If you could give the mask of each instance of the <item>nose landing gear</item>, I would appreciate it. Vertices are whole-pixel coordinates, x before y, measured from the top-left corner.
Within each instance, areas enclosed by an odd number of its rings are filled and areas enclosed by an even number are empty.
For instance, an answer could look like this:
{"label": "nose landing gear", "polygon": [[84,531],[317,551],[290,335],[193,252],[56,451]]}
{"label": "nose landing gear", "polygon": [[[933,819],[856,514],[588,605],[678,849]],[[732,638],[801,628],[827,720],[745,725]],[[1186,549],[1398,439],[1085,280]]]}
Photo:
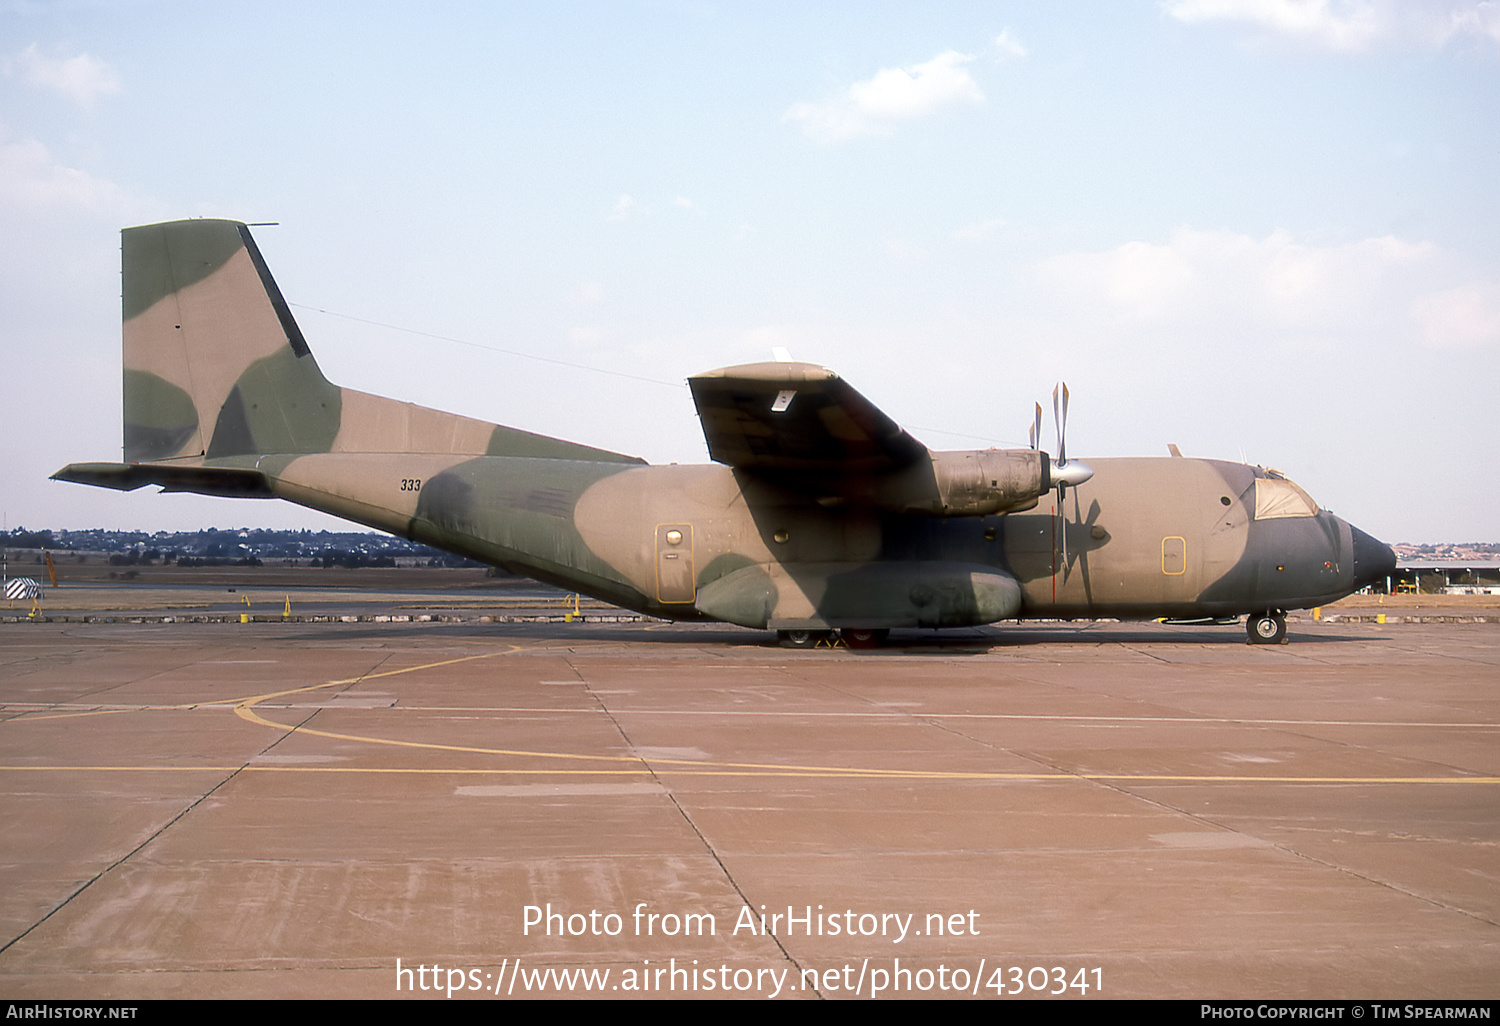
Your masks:
{"label": "nose landing gear", "polygon": [[1287,644],[1285,617],[1284,612],[1273,610],[1247,616],[1246,627],[1249,644]]}

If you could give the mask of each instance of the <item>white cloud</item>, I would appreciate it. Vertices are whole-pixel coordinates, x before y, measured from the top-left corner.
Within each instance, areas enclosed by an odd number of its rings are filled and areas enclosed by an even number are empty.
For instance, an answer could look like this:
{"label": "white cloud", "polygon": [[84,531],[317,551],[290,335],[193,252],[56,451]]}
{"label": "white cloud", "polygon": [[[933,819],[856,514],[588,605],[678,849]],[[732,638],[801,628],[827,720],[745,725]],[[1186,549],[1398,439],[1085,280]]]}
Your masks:
{"label": "white cloud", "polygon": [[[1046,395],[1046,378],[1069,380],[1075,404],[1069,447],[1084,457],[1162,453],[1170,440],[1192,456],[1243,458],[1281,467],[1303,481],[1323,503],[1379,534],[1471,531],[1497,499],[1486,493],[1437,518],[1380,501],[1382,465],[1431,457],[1433,479],[1445,479],[1486,458],[1485,443],[1495,435],[1481,385],[1473,402],[1453,399],[1465,382],[1489,382],[1500,372],[1500,270],[1430,242],[1383,235],[1345,241],[1311,240],[1282,230],[1259,235],[1182,228],[1166,238],[1054,255],[1029,270],[1013,263],[990,314],[954,321],[977,361],[998,358],[1006,407],[1022,407],[1027,393]],[[981,431],[978,420],[922,415],[958,431]],[[1434,454],[1426,428],[1440,419],[1451,441]],[[1026,417],[1018,410],[1008,416],[1013,440]],[[1364,426],[1377,424],[1380,442],[1372,449]],[[950,391],[979,390],[962,379]],[[964,410],[966,394],[950,405]]]}
{"label": "white cloud", "polygon": [[984,240],[1007,225],[1007,221],[1002,218],[991,218],[974,222],[954,231],[951,236],[955,240],[959,241],[974,242]]}
{"label": "white cloud", "polygon": [[1459,36],[1476,36],[1500,43],[1500,5],[1493,0],[1164,0],[1163,10],[1175,19],[1190,23],[1224,21],[1240,23],[1277,36],[1340,52],[1360,52],[1388,46],[1440,46]]}
{"label": "white cloud", "polygon": [[949,107],[982,103],[985,97],[964,65],[974,60],[974,56],[948,51],[924,63],[904,68],[881,69],[872,78],[852,84],[843,95],[822,103],[797,102],[786,113],[783,119],[800,123],[809,136],[827,142],[839,141],[859,135],[889,135],[900,122],[925,116]]}
{"label": "white cloud", "polygon": [[1113,322],[1165,325],[1213,324],[1233,333],[1263,333],[1265,337],[1306,340],[1312,338],[1355,340],[1365,330],[1388,336],[1390,324],[1415,320],[1453,330],[1456,338],[1483,341],[1494,302],[1467,295],[1424,299],[1446,272],[1436,246],[1384,236],[1331,246],[1299,242],[1282,230],[1260,240],[1239,233],[1182,228],[1165,243],[1131,242],[1106,251],[1065,253],[1041,264],[1041,281],[1077,303],[1090,303]]}
{"label": "white cloud", "polygon": [[0,206],[18,209],[31,213],[42,211],[124,212],[136,207],[118,186],[60,162],[41,141],[30,138],[18,140],[0,139]]}
{"label": "white cloud", "polygon": [[1006,27],[994,41],[995,48],[1002,60],[1024,58],[1029,55],[1027,49],[1015,38],[1010,29]]}
{"label": "white cloud", "polygon": [[67,58],[44,55],[37,44],[33,43],[20,53],[5,60],[6,74],[19,74],[23,81],[31,85],[55,91],[83,106],[89,106],[101,96],[119,91],[121,87],[117,76],[104,62],[86,53]]}
{"label": "white cloud", "polygon": [[1413,305],[1413,314],[1422,332],[1424,344],[1436,349],[1469,349],[1500,344],[1500,288],[1493,284],[1477,283],[1450,289],[1420,297]]}
{"label": "white cloud", "polygon": [[607,219],[614,221],[622,221],[639,212],[640,208],[634,199],[629,194],[623,194],[618,198]]}
{"label": "white cloud", "polygon": [[569,328],[567,332],[568,340],[576,345],[591,347],[601,345],[609,339],[609,331],[593,325],[577,325]]}
{"label": "white cloud", "polygon": [[924,263],[931,257],[925,248],[903,239],[895,238],[887,238],[882,244],[882,248],[888,259],[899,265],[913,266]]}
{"label": "white cloud", "polygon": [[1164,7],[1173,17],[1188,23],[1221,20],[1241,22],[1281,35],[1299,39],[1337,50],[1362,50],[1388,30],[1387,20],[1373,2],[1365,0],[1293,0],[1170,0]]}
{"label": "white cloud", "polygon": [[1500,4],[1490,0],[1470,5],[1461,5],[1451,12],[1448,25],[1448,35],[1471,35],[1488,38],[1500,45]]}

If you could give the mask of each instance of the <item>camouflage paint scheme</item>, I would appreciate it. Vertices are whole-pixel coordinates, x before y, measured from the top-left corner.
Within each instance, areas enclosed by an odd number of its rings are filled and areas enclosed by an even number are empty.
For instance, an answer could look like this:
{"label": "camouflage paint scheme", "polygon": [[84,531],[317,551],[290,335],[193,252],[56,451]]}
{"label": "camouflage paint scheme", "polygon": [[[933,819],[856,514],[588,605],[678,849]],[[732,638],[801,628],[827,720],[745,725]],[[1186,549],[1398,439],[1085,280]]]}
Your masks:
{"label": "camouflage paint scheme", "polygon": [[1219,618],[1272,613],[1330,602],[1391,571],[1392,550],[1318,507],[1276,472],[1230,462],[1177,458],[1091,460],[1092,478],[1058,489],[1059,466],[1038,450],[930,451],[828,369],[791,361],[724,368],[689,380],[715,465],[651,466],[637,458],[341,388],[326,381],[244,224],[192,219],[123,231],[124,462],[69,464],[55,478],[127,490],[154,483],[170,491],[284,499],[656,616],[716,620],[781,631],[963,626],[1027,617]]}

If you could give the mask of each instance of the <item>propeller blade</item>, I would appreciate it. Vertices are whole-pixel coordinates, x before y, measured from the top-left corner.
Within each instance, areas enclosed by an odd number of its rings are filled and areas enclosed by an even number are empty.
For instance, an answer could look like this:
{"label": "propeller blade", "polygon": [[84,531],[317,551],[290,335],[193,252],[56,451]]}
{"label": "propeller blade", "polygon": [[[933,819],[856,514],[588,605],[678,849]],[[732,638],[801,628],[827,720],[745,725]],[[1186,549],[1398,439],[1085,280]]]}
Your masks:
{"label": "propeller blade", "polygon": [[1064,466],[1067,462],[1065,446],[1066,436],[1066,428],[1069,400],[1069,392],[1065,382],[1061,384],[1062,393],[1061,416],[1058,431],[1059,435],[1058,452],[1058,462]]}
{"label": "propeller blade", "polygon": [[1061,531],[1061,551],[1065,577],[1068,563],[1067,542],[1067,516],[1065,503],[1068,486],[1080,484],[1092,477],[1093,470],[1081,462],[1070,467],[1066,460],[1065,437],[1069,392],[1065,382],[1055,387],[1053,393],[1054,418],[1057,430],[1057,458],[1053,467],[1052,478],[1057,484],[1057,500]]}
{"label": "propeller blade", "polygon": [[1039,402],[1035,404],[1035,419],[1029,433],[1030,447],[1033,451],[1039,448],[1040,433],[1042,421],[1042,409]]}
{"label": "propeller blade", "polygon": [[1058,457],[1056,462],[1061,465],[1064,461],[1061,456],[1062,448],[1063,431],[1062,426],[1063,422],[1061,417],[1059,405],[1059,386],[1055,386],[1052,394],[1055,428],[1056,426]]}

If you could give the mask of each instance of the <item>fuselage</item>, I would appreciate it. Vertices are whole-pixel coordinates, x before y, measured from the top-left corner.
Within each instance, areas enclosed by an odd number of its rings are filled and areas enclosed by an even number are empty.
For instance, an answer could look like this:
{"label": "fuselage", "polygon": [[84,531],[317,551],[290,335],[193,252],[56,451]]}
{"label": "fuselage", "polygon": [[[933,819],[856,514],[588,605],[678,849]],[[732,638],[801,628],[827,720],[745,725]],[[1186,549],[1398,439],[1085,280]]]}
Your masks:
{"label": "fuselage", "polygon": [[[1330,602],[1384,574],[1390,550],[1316,505],[1278,475],[1240,464],[1187,458],[1095,459],[1093,479],[1065,491],[1061,506],[1052,490],[1031,510],[987,517],[940,517],[893,513],[847,505],[827,506],[722,465],[657,466],[530,458],[330,453],[260,458],[255,463],[275,495],[657,616],[673,619],[723,619],[758,627],[792,623],[840,626],[874,618],[876,626],[957,626],[1009,617],[1225,618],[1257,610],[1294,609]],[[1013,578],[1020,597],[1015,609],[949,596],[957,607],[929,615],[900,605],[932,575],[938,592],[966,574]],[[756,579],[750,611],[739,592],[712,604],[718,582],[743,570]],[[902,602],[866,603],[858,596],[874,589],[900,590]],[[839,579],[857,584],[854,598],[837,599]]]}

